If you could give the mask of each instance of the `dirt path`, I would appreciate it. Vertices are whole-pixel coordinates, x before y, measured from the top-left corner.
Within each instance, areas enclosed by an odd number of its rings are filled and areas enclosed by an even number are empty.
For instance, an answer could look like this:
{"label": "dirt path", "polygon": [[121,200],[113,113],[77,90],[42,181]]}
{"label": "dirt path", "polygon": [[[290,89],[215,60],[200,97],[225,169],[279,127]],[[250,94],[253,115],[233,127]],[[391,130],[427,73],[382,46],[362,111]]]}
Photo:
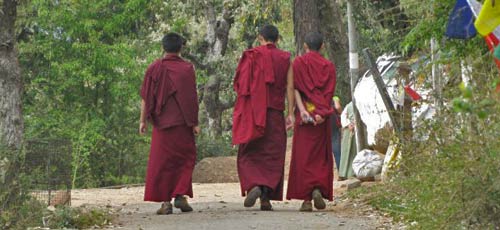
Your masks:
{"label": "dirt path", "polygon": [[275,211],[271,212],[260,212],[257,204],[255,208],[244,208],[242,204],[243,198],[240,197],[239,184],[235,183],[227,183],[225,184],[194,184],[195,197],[190,201],[195,211],[191,213],[182,213],[178,210],[174,210],[174,215],[158,216],[154,214],[160,204],[144,202],[142,200],[144,188],[138,187],[115,189],[100,189],[74,190],[72,196],[72,206],[86,205],[95,206],[106,206],[117,211],[118,218],[113,229],[142,229],[146,230],[181,229],[185,230],[194,229],[220,230],[229,229],[233,230],[246,229],[285,229],[289,230],[296,229],[391,229],[388,218],[378,215],[368,206],[351,201],[341,195],[343,190],[337,189],[337,205],[329,204],[326,210],[321,212],[304,213],[296,211],[300,205],[300,201],[273,202]]}

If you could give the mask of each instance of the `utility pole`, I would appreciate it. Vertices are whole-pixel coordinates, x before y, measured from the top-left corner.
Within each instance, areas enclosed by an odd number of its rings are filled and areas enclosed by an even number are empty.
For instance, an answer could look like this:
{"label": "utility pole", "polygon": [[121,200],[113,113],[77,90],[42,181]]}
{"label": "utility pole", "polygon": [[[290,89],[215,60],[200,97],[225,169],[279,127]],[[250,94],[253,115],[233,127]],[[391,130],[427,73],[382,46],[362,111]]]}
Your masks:
{"label": "utility pole", "polygon": [[357,41],[356,30],[354,21],[353,14],[352,0],[348,0],[347,3],[348,30],[349,48],[349,54],[350,76],[351,93],[352,99],[352,104],[355,120],[355,130],[356,148],[357,152],[361,151],[365,147],[366,139],[364,129],[364,127],[360,118],[359,112],[356,105],[354,94],[355,87],[357,83],[359,76],[359,55],[357,49]]}

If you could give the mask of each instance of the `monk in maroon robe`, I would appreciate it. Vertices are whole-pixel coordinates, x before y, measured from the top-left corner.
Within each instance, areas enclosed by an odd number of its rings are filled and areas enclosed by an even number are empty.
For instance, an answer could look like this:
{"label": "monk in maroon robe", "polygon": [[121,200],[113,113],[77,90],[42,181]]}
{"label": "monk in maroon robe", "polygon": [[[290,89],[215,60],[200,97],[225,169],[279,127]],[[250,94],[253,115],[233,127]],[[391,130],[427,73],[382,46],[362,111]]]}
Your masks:
{"label": "monk in maroon robe", "polygon": [[175,197],[174,206],[184,212],[192,211],[185,196],[193,197],[192,182],[192,173],[195,165],[196,155],[195,137],[200,131],[198,124],[198,105],[195,74],[194,68],[192,64],[182,59],[179,54],[185,41],[182,37],[174,33],[169,33],[163,39],[163,48],[167,54],[161,59],[157,60],[147,68],[141,90],[142,104],[141,108],[140,133],[145,135],[148,121],[153,127],[150,153],[147,170],[144,201],[163,202],[156,214],[171,214],[173,210],[170,200]]}
{"label": "monk in maroon robe", "polygon": [[[271,200],[283,200],[283,192],[284,168],[286,145],[286,129],[293,127],[293,118],[292,112],[294,103],[293,86],[293,77],[290,66],[290,53],[278,49],[276,45],[279,35],[278,29],[268,24],[260,30],[258,38],[260,46],[247,50],[243,54],[237,69],[234,81],[234,88],[237,94],[237,98],[233,115],[233,144],[239,144],[237,163],[242,195],[246,197],[244,203],[244,207],[252,207],[259,197],[261,202],[261,210],[272,210]],[[284,113],[285,107],[285,95],[288,101],[288,116],[285,123]]]}
{"label": "monk in maroon robe", "polygon": [[319,52],[323,45],[323,36],[318,33],[311,33],[306,36],[304,46],[306,53],[294,60],[293,65],[295,96],[297,106],[292,149],[292,154],[287,193],[287,199],[295,199],[304,200],[300,211],[312,211],[312,199],[316,209],[324,209],[326,205],[323,198],[333,201],[333,159],[332,154],[330,116],[334,112],[330,102],[334,92],[336,81],[336,75],[335,66],[329,61],[321,56]]}

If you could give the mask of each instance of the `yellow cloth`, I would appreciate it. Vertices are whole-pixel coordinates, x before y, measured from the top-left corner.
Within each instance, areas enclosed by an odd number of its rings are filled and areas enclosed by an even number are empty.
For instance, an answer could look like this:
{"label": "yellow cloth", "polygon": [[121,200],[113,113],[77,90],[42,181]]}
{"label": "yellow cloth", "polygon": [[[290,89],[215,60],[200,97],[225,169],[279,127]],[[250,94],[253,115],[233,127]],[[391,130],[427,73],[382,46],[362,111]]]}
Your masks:
{"label": "yellow cloth", "polygon": [[315,105],[309,102],[307,102],[305,103],[306,109],[309,113],[310,113],[314,112],[315,108]]}
{"label": "yellow cloth", "polygon": [[[475,22],[475,26],[477,30],[481,35],[486,36],[492,32],[499,24],[500,26],[500,1],[496,0],[495,1],[489,0],[485,0],[485,1],[478,17],[476,21]],[[495,4],[492,3],[495,2]]]}

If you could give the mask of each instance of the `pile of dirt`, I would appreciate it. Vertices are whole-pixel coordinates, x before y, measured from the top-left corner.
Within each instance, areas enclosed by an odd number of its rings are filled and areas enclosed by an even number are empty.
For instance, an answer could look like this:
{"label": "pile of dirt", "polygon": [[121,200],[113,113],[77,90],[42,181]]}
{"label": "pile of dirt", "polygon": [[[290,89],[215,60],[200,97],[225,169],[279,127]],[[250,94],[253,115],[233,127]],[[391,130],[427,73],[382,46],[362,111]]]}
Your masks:
{"label": "pile of dirt", "polygon": [[205,158],[196,164],[193,174],[193,183],[232,183],[239,182],[237,171],[236,160],[235,155],[230,157],[213,157]]}
{"label": "pile of dirt", "polygon": [[[213,157],[205,158],[196,164],[193,174],[193,183],[234,183],[239,182],[237,171],[236,156],[231,156],[229,157]],[[285,166],[285,180],[288,179],[289,169],[291,154],[292,138],[287,139],[287,146]]]}

